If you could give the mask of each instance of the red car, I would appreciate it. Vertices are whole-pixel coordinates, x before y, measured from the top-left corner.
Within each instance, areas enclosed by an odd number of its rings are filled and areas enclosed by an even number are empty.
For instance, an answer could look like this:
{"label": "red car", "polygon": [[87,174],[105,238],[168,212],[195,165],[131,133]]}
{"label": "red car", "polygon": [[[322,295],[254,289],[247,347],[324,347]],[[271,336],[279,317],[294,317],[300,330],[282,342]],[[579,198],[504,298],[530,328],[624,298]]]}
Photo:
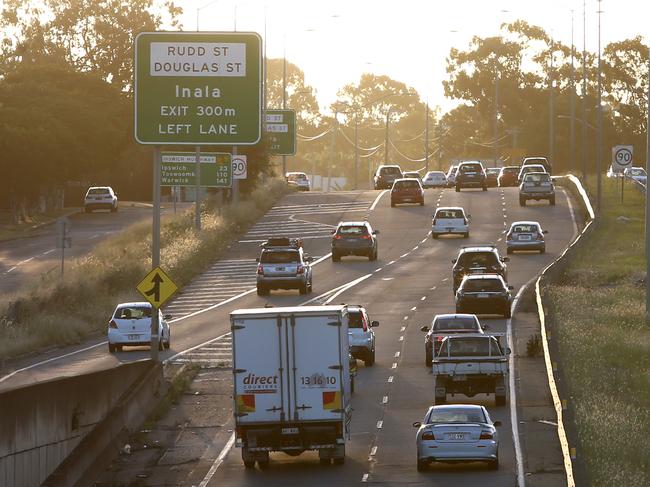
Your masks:
{"label": "red car", "polygon": [[520,166],[506,166],[501,168],[501,170],[497,179],[498,181],[498,186],[501,187],[518,186],[518,175],[520,170]]}
{"label": "red car", "polygon": [[419,203],[422,207],[424,204],[424,191],[420,181],[421,180],[413,179],[401,178],[403,179],[397,179],[393,184],[391,191],[391,207],[395,207],[396,204],[409,203]]}

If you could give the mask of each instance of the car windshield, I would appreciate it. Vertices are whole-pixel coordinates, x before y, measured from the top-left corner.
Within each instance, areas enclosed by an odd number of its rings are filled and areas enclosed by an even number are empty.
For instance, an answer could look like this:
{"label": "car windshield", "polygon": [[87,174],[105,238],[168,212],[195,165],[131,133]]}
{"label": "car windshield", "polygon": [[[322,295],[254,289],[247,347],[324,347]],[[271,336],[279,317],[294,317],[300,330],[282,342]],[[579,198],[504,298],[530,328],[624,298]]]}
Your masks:
{"label": "car windshield", "polygon": [[[461,337],[445,340],[440,350],[439,355],[443,356],[458,357],[481,356],[498,355],[502,355],[501,350],[495,338],[491,337]],[[449,347],[449,353],[446,352]]]}
{"label": "car windshield", "polygon": [[525,161],[524,165],[533,165],[533,164],[537,165],[541,165],[545,166],[547,164],[547,160],[542,158],[530,158]]}
{"label": "car windshield", "polygon": [[479,327],[475,318],[471,317],[439,317],[434,320],[433,331],[461,330],[472,331],[478,331]]}
{"label": "car windshield", "polygon": [[538,232],[539,228],[537,225],[531,224],[517,224],[512,227],[512,233],[531,233]]}
{"label": "car windshield", "polygon": [[359,311],[360,312],[353,312],[349,313],[349,328],[354,328],[358,329],[363,328],[365,331],[367,328],[367,323],[363,313]]}
{"label": "car windshield", "polygon": [[367,235],[369,230],[364,226],[341,226],[338,232],[339,234],[348,236]]}
{"label": "car windshield", "polygon": [[460,265],[468,267],[485,267],[494,266],[498,264],[497,256],[492,252],[466,252],[460,256],[459,261]]}
{"label": "car windshield", "polygon": [[381,173],[385,175],[396,175],[401,174],[400,168],[396,167],[384,167],[381,169]]}
{"label": "car windshield", "polygon": [[525,174],[531,172],[546,172],[544,166],[538,165],[526,165],[521,168],[522,174]]}
{"label": "car windshield", "polygon": [[429,172],[425,177],[425,178],[430,179],[440,179],[444,177],[444,173],[440,172]]}
{"label": "car windshield", "polygon": [[407,178],[415,178],[419,179],[420,175],[418,173],[412,172],[406,172],[408,173],[404,173],[404,177]]}
{"label": "car windshield", "polygon": [[415,188],[419,188],[420,186],[419,182],[415,180],[411,181],[399,181],[395,183],[395,188],[402,189],[406,188],[410,189]]}
{"label": "car windshield", "polygon": [[459,219],[464,218],[463,210],[457,209],[449,209],[441,210],[443,209],[436,211],[435,218],[438,219]]}
{"label": "car windshield", "polygon": [[300,257],[299,252],[295,251],[287,250],[275,250],[271,251],[264,251],[260,259],[262,263],[279,264],[300,263]]}
{"label": "car windshield", "polygon": [[496,279],[468,279],[461,287],[461,291],[468,292],[503,292],[504,288],[500,280]]}
{"label": "car windshield", "polygon": [[464,164],[460,166],[460,171],[464,173],[467,172],[480,172],[482,167],[478,164]]}
{"label": "car windshield", "polygon": [[455,173],[456,169],[457,171],[458,166],[452,166],[449,170],[447,174],[448,174],[452,175],[451,174]]}
{"label": "car windshield", "polygon": [[114,314],[114,318],[119,319],[136,319],[151,318],[151,307],[133,306],[126,306],[117,308]]}
{"label": "car windshield", "polygon": [[490,175],[497,175],[500,173],[501,169],[499,168],[488,168],[487,170],[486,168],[486,173]]}
{"label": "car windshield", "polygon": [[93,188],[95,189],[90,189],[87,194],[98,195],[110,194],[110,193],[109,189],[105,188]]}
{"label": "car windshield", "polygon": [[307,176],[304,174],[289,174],[287,177],[289,181],[305,180],[307,179]]}
{"label": "car windshield", "polygon": [[519,172],[521,167],[515,166],[512,167],[504,167],[502,170],[502,171],[505,175],[506,173],[515,174]]}
{"label": "car windshield", "polygon": [[525,175],[524,181],[527,182],[549,182],[551,177],[547,174],[534,173],[530,173]]}
{"label": "car windshield", "polygon": [[446,408],[444,409],[433,409],[426,422],[427,424],[446,423],[486,423],[487,421],[482,410],[478,408],[466,409],[468,408]]}

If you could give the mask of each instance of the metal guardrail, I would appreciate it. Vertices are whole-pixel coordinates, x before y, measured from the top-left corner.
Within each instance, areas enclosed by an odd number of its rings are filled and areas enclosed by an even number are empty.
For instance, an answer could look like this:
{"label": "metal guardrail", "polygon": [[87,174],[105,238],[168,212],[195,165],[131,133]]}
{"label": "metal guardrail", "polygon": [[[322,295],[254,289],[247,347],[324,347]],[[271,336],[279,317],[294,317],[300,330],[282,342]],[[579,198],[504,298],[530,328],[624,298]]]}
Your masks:
{"label": "metal guardrail", "polygon": [[537,279],[535,285],[535,293],[543,347],[545,364],[549,386],[557,418],[558,428],[558,435],[562,452],[567,483],[567,487],[575,487],[576,483],[574,473],[574,461],[576,457],[576,446],[571,446],[576,439],[570,439],[565,422],[565,411],[567,407],[566,399],[561,399],[555,376],[556,366],[552,360],[549,346],[550,334],[547,330],[546,319],[540,287],[541,280],[547,276],[547,272],[557,266],[591,228],[595,220],[595,213],[586,191],[578,178],[572,175],[567,175],[556,179],[566,179],[573,185],[580,196],[584,207],[588,215],[588,220],[582,231],[569,246],[565,249],[563,253],[543,270]]}

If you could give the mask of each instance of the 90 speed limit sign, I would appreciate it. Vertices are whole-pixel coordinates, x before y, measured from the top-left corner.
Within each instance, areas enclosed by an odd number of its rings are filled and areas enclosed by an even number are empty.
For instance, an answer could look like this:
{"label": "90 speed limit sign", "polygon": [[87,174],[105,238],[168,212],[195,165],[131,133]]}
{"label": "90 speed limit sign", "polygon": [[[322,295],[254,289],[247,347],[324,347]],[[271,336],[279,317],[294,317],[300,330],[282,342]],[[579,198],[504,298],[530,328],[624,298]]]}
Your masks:
{"label": "90 speed limit sign", "polygon": [[629,145],[621,145],[613,147],[612,152],[612,168],[617,171],[622,171],[628,167],[632,167],[633,163],[633,146]]}
{"label": "90 speed limit sign", "polygon": [[232,165],[233,179],[247,179],[247,155],[232,155]]}

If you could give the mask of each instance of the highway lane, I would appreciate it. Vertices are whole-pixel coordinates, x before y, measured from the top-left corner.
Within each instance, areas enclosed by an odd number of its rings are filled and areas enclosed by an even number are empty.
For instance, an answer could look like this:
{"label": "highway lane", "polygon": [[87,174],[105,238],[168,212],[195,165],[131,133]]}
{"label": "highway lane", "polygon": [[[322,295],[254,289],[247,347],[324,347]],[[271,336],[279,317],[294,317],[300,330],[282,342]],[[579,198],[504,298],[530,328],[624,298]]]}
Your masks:
{"label": "highway lane", "polygon": [[[485,193],[444,191],[440,199],[440,205],[463,205],[473,216],[470,240],[453,237],[434,241],[426,236],[431,208],[407,207],[389,208],[384,200],[371,217],[374,226],[402,234],[401,244],[388,243],[401,253],[393,265],[385,260],[376,266],[371,277],[337,297],[336,302],[364,303],[373,318],[382,323],[377,330],[377,363],[370,369],[360,364],[353,404],[353,430],[347,453],[348,457],[343,467],[321,467],[315,453],[309,452],[295,458],[278,453],[272,455],[271,466],[267,471],[246,471],[242,466],[239,449],[232,449],[206,485],[252,486],[257,485],[284,485],[289,482],[299,485],[348,485],[359,482],[389,485],[483,485],[516,485],[516,465],[508,407],[495,407],[493,398],[482,395],[469,399],[462,396],[451,398],[450,402],[477,402],[486,406],[495,420],[501,420],[500,470],[494,473],[480,464],[435,466],[423,474],[416,471],[413,421],[421,420],[427,408],[433,401],[431,372],[424,365],[423,335],[419,326],[429,323],[435,314],[454,311],[451,283],[451,259],[456,256],[459,245],[496,242],[504,255],[503,230],[515,219],[538,219],[549,231],[546,255],[514,254],[509,266],[509,281],[517,290],[563,250],[573,236],[572,220],[566,197],[559,197],[557,207],[535,205],[519,208],[516,189],[497,189]],[[491,331],[505,332],[507,321],[493,317],[483,317],[482,321],[489,324]],[[328,266],[336,273],[340,265],[329,262]],[[411,233],[413,228],[419,228],[419,233]]]}
{"label": "highway lane", "polygon": [[[58,279],[62,251],[56,247],[58,232],[58,224],[51,224],[41,228],[35,236],[0,242],[0,293],[12,293],[27,283],[40,280],[42,273]],[[69,215],[70,229],[69,235],[72,239],[72,247],[64,249],[66,259],[82,256],[103,240],[135,223],[151,219],[152,204],[123,202],[116,214],[106,211],[98,211],[88,214],[82,211]],[[173,213],[173,204],[163,204],[162,215]],[[192,203],[177,203],[177,211],[183,211],[191,207]]]}

